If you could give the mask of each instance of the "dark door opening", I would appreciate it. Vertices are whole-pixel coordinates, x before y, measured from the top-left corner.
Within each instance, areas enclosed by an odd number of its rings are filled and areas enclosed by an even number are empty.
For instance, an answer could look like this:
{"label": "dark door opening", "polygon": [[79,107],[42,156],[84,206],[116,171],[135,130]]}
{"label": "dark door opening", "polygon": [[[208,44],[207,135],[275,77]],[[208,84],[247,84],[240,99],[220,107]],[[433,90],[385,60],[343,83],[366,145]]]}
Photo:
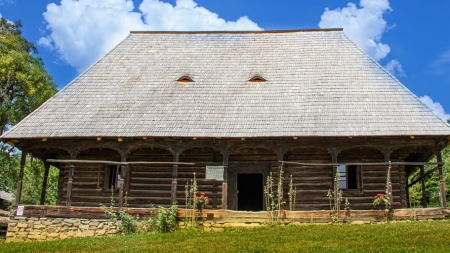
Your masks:
{"label": "dark door opening", "polygon": [[264,200],[263,191],[263,175],[260,173],[256,174],[238,174],[238,185],[237,183],[238,189],[238,210],[251,211],[263,211],[263,198]]}

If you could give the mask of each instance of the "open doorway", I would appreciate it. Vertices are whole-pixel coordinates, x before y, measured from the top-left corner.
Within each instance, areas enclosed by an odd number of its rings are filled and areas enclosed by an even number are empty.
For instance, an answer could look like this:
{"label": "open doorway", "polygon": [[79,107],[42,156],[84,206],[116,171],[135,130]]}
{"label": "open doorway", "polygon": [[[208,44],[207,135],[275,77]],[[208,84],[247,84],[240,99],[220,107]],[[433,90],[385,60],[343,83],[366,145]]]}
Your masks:
{"label": "open doorway", "polygon": [[247,211],[263,211],[263,202],[264,198],[263,193],[263,177],[262,173],[257,173],[253,174],[238,174],[238,186],[238,210]]}

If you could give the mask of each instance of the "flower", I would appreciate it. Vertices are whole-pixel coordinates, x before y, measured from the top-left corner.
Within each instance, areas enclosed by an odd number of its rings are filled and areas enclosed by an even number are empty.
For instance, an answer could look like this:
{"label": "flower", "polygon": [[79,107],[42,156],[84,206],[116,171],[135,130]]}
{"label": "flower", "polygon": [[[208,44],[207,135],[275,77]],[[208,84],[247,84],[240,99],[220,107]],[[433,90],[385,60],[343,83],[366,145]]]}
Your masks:
{"label": "flower", "polygon": [[205,195],[205,192],[201,192],[200,195],[201,196],[195,196],[196,202],[197,205],[202,204],[209,204],[210,201],[209,200],[208,196]]}
{"label": "flower", "polygon": [[375,195],[373,203],[374,206],[379,205],[385,204],[387,203],[387,199],[385,199],[385,195],[381,193],[379,193]]}

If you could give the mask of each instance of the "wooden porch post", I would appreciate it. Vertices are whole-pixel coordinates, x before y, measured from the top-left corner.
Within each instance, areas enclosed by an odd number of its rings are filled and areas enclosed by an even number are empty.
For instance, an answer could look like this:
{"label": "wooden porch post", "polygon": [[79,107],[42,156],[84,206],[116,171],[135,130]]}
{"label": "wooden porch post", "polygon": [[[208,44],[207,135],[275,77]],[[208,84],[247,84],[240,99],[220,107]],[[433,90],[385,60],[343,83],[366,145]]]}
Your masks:
{"label": "wooden porch post", "polygon": [[[43,183],[41,193],[40,205],[45,205],[46,191],[48,181],[48,177],[50,165],[50,163],[44,161],[45,170],[44,172]],[[46,160],[45,158],[44,160]]]}
{"label": "wooden porch post", "polygon": [[[393,198],[392,185],[391,181],[393,180],[390,180],[388,187],[388,191],[389,197],[388,195],[390,207],[392,210],[393,206]],[[385,162],[390,162],[390,154],[391,154],[393,150],[390,148],[383,148],[382,153],[383,153]],[[387,174],[387,173],[391,173],[390,168],[391,170],[391,166],[390,164],[386,170],[386,176]]]}
{"label": "wooden porch post", "polygon": [[[443,166],[442,164],[438,164],[439,178],[440,186],[441,204],[442,207],[445,208],[447,207],[446,195],[445,190],[444,180],[442,168]],[[436,159],[438,163],[442,163],[442,159],[441,150],[442,149],[438,148],[436,150]]]}
{"label": "wooden porch post", "polygon": [[[173,167],[172,175],[171,190],[171,204],[173,204],[177,202],[177,185],[178,169],[178,165],[174,164]],[[173,156],[173,162],[179,162],[180,151],[176,151],[172,152]]]}
{"label": "wooden porch post", "polygon": [[223,168],[224,166],[223,179],[224,179],[222,185],[222,209],[225,210],[227,209],[228,195],[228,180],[227,174],[228,164],[228,160],[231,153],[230,149],[222,152],[223,158]]}
{"label": "wooden porch post", "polygon": [[20,170],[19,177],[18,181],[17,186],[16,196],[15,205],[19,205],[20,203],[21,198],[22,188],[24,173],[24,169],[26,161],[27,152],[26,151],[22,151],[20,166]]}
{"label": "wooden porch post", "polygon": [[66,206],[69,207],[71,206],[71,200],[72,186],[73,182],[74,164],[72,163],[70,163],[69,176],[69,177],[67,185],[67,193]]}
{"label": "wooden porch post", "polygon": [[421,182],[422,198],[422,207],[425,208],[427,207],[427,203],[426,190],[425,184],[424,169],[424,165],[420,166],[420,172]]}
{"label": "wooden porch post", "polygon": [[[126,176],[126,169],[125,165],[122,164],[120,167],[120,171],[119,188],[119,206],[121,209],[124,205],[124,180]],[[121,162],[126,162],[127,156],[128,151],[122,151],[121,154]]]}
{"label": "wooden porch post", "polygon": [[120,167],[120,171],[119,188],[119,207],[123,207],[124,205],[124,184],[125,170],[125,165],[121,165]]}
{"label": "wooden porch post", "polygon": [[[69,172],[69,176],[67,186],[67,193],[66,202],[66,206],[69,207],[71,206],[72,185],[73,183],[74,165],[73,163],[72,163],[70,163],[69,168],[70,166]],[[75,160],[78,152],[77,150],[73,150],[70,154],[71,160]]]}
{"label": "wooden porch post", "polygon": [[[335,193],[334,196],[334,202],[335,208],[338,204],[337,194],[336,194],[338,190],[338,183],[336,182],[335,181],[336,174],[338,167],[339,166],[333,165],[333,192]],[[332,159],[332,163],[337,164],[338,162],[338,154],[342,151],[336,148],[328,148],[328,153],[331,155]]]}

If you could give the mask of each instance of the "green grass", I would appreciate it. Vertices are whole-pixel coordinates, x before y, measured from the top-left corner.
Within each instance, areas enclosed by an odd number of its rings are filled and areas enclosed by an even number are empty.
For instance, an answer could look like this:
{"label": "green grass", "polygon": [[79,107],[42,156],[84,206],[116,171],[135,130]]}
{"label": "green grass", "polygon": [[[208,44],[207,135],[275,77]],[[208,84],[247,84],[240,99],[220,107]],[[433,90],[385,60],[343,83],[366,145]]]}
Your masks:
{"label": "green grass", "polygon": [[200,232],[196,231],[184,232],[178,232],[171,234],[141,234],[126,236],[118,236],[98,238],[69,239],[54,241],[29,243],[0,243],[0,252],[136,252],[270,252],[404,252],[450,252],[450,221],[445,221],[397,223],[370,225],[319,225],[272,227],[249,230],[231,230],[223,232]]}

